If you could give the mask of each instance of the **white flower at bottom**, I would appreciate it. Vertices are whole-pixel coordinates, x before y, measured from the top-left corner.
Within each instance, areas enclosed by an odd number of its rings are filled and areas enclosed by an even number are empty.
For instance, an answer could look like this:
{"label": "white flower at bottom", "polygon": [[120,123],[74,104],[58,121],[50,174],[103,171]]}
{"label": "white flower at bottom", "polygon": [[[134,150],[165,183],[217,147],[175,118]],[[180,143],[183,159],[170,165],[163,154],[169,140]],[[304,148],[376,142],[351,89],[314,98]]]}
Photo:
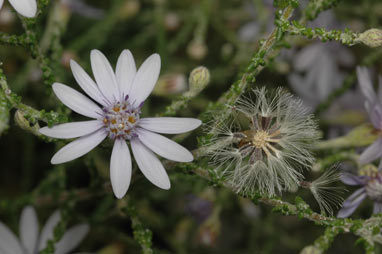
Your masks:
{"label": "white flower at bottom", "polygon": [[[52,214],[44,226],[40,235],[39,232],[39,226],[37,217],[34,207],[28,206],[23,209],[20,219],[19,226],[20,241],[16,236],[7,226],[0,222],[0,254],[37,254],[41,251],[46,248],[48,241],[53,239],[54,235],[54,229],[61,219],[60,212],[57,211]],[[89,226],[86,224],[79,224],[69,229],[62,237],[60,241],[55,244],[55,254],[67,254],[77,247],[85,237],[89,230]]]}
{"label": "white flower at bottom", "polygon": [[[23,16],[30,18],[34,17],[36,15],[37,11],[37,4],[36,0],[9,0],[10,3],[17,12]],[[4,2],[4,0],[0,0],[0,10]]]}
{"label": "white flower at bottom", "polygon": [[53,90],[58,98],[67,106],[76,112],[96,120],[57,125],[52,128],[45,127],[40,129],[41,133],[49,137],[69,139],[78,137],[80,138],[66,145],[53,156],[51,163],[56,164],[67,162],[82,156],[87,153],[99,144],[107,137],[115,141],[111,157],[110,174],[113,191],[117,198],[122,198],[126,193],[130,184],[132,167],[132,162],[129,149],[126,141],[130,142],[133,154],[140,169],[147,179],[157,186],[163,189],[170,189],[170,180],[160,160],[156,157],[155,153],[167,159],[179,162],[189,162],[193,160],[192,154],[185,148],[173,141],[156,133],[177,134],[193,130],[202,124],[200,120],[191,118],[162,117],[156,118],[140,118],[142,104],[153,90],[160,72],[160,58],[158,54],[153,54],[142,64],[137,72],[134,59],[129,50],[124,50],[118,60],[115,73],[105,56],[99,50],[92,50],[91,55],[91,64],[96,84],[90,77],[75,61],[71,60],[71,69],[76,80],[83,90],[93,99],[100,104],[102,108],[85,96],[73,89],[65,85],[57,83],[53,84]]}

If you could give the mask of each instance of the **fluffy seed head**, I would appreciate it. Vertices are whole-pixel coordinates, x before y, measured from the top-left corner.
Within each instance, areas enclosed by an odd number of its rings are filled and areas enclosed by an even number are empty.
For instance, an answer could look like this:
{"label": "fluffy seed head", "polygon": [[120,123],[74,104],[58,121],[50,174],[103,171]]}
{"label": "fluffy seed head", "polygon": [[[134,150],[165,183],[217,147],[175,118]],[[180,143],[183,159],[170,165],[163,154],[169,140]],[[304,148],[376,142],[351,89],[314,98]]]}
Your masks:
{"label": "fluffy seed head", "polygon": [[[255,191],[271,195],[286,190],[290,190],[297,186],[302,179],[301,168],[310,167],[313,160],[310,150],[311,143],[319,137],[316,129],[316,125],[311,116],[307,115],[307,111],[299,100],[279,88],[273,97],[263,88],[253,90],[253,96],[242,97],[234,107],[230,122],[220,120],[218,115],[216,121],[218,122],[212,130],[213,140],[207,150],[211,156],[213,161],[222,171],[237,190],[251,193]],[[222,127],[216,128],[217,124]],[[227,130],[223,134],[222,130]]]}

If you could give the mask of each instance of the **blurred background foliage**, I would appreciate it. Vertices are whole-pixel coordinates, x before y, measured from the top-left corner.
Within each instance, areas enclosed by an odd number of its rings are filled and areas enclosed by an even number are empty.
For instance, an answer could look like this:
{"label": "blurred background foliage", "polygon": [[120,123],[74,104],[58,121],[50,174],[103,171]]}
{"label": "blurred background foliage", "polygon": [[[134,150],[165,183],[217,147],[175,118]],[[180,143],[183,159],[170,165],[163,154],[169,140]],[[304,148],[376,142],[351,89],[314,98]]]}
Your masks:
{"label": "blurred background foliage", "polygon": [[[134,232],[148,232],[147,240],[152,236],[153,253],[242,254],[298,253],[323,233],[325,229],[293,216],[285,216],[271,212],[272,208],[237,196],[230,190],[215,186],[179,166],[168,169],[172,185],[171,191],[160,190],[148,182],[136,168],[133,174],[133,180],[125,200],[117,201],[110,190],[109,171],[110,143],[106,142],[81,159],[55,166],[49,163],[55,150],[62,146],[63,142],[48,142],[31,133],[29,125],[22,129],[23,117],[12,110],[9,116],[11,128],[2,130],[0,145],[1,170],[0,175],[0,219],[17,232],[19,215],[25,204],[32,204],[37,210],[41,222],[58,207],[64,211],[69,225],[79,222],[89,223],[92,229],[78,250],[106,254],[141,253],[144,245],[134,240]],[[11,45],[0,45],[1,62],[10,89],[22,97],[22,102],[37,109],[53,110],[67,115],[68,119],[78,120],[83,118],[63,107],[52,93],[49,80],[58,81],[78,89],[69,67],[69,59],[75,59],[90,73],[90,49],[100,49],[114,66],[122,49],[131,49],[138,66],[153,52],[160,53],[162,60],[161,76],[154,94],[144,106],[144,115],[161,114],[172,100],[188,90],[188,76],[192,69],[200,65],[206,66],[211,74],[211,81],[207,88],[176,115],[197,117],[202,112],[237,80],[259,45],[259,40],[268,36],[274,26],[275,7],[266,0],[90,0],[40,1],[43,7],[36,24],[32,24],[42,52],[51,71],[43,74],[39,60],[33,59],[28,48]],[[367,121],[363,108],[363,101],[356,84],[355,65],[368,64],[375,73],[381,73],[381,49],[372,49],[362,45],[344,46],[337,42],[324,43],[296,36],[277,45],[281,50],[268,64],[258,77],[254,86],[266,86],[271,89],[281,85],[300,97],[315,112],[325,139],[333,138],[346,133],[351,128]],[[307,22],[309,27],[346,28],[356,32],[380,26],[382,19],[382,3],[378,0],[347,0],[320,14],[316,20]],[[0,10],[0,31],[21,36],[24,32],[22,24],[13,9],[6,5]],[[362,253],[362,246],[355,244],[357,237],[348,234],[338,236],[326,253]],[[203,134],[200,128],[181,143],[191,150],[197,147],[197,136]],[[355,216],[368,219],[371,213],[371,203],[365,202]],[[331,163],[323,159],[331,155],[329,151],[317,151],[318,162],[317,167]],[[310,193],[302,191],[299,195],[317,211],[319,210]],[[299,20],[308,1],[302,1],[291,20]],[[293,201],[296,193],[282,195],[283,199]],[[306,178],[313,179],[319,175],[316,170]],[[42,126],[46,123],[35,122]]]}

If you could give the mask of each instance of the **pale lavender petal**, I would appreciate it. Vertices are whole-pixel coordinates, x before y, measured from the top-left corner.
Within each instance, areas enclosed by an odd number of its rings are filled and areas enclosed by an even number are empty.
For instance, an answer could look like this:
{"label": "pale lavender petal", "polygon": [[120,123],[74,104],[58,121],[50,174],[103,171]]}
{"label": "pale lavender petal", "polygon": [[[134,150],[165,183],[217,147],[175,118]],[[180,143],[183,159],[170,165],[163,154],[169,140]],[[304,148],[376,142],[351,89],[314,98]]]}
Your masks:
{"label": "pale lavender petal", "polygon": [[374,104],[374,103],[376,100],[377,99],[374,91],[371,78],[368,70],[366,67],[362,67],[358,66],[357,69],[357,74],[358,82],[360,86],[362,92],[366,99],[370,104]]}
{"label": "pale lavender petal", "polygon": [[53,90],[56,95],[60,100],[61,102],[74,111],[85,116],[92,118],[99,118],[103,113],[101,109],[92,101],[88,98],[82,94],[71,88],[63,84],[57,83],[53,83]]}
{"label": "pale lavender petal", "polygon": [[366,192],[365,188],[362,187],[357,190],[346,199],[343,204],[344,206],[348,206],[359,205],[360,201],[359,202],[360,197],[361,197],[365,194],[366,196]]}
{"label": "pale lavender petal", "polygon": [[382,138],[379,137],[375,142],[371,145],[360,155],[359,160],[359,161],[361,165],[366,164],[375,160],[381,157],[382,155]]}
{"label": "pale lavender petal", "polygon": [[121,92],[121,96],[123,97],[130,94],[130,92],[136,73],[136,66],[132,53],[128,50],[123,50],[117,62],[116,71],[116,78],[119,85],[119,88]]}
{"label": "pale lavender petal", "polygon": [[337,215],[338,218],[346,218],[353,214],[356,209],[359,206],[349,206],[345,207],[344,205],[344,207],[340,209]]}
{"label": "pale lavender petal", "polygon": [[382,213],[382,203],[378,202],[374,202],[373,209],[373,214]]}
{"label": "pale lavender petal", "polygon": [[90,121],[83,121],[79,122],[67,123],[56,125],[51,128],[47,127],[40,128],[39,131],[42,134],[53,138],[57,138],[66,139],[75,138],[87,135],[98,130],[99,129],[103,127],[103,125],[102,121],[96,120],[92,120]]}
{"label": "pale lavender petal", "polygon": [[84,136],[68,144],[63,147],[55,154],[51,160],[51,164],[58,164],[70,161],[80,157],[84,155],[89,152],[99,144],[107,137],[107,133],[103,128],[97,131],[86,136]]}
{"label": "pale lavender petal", "polygon": [[104,106],[108,105],[107,104],[105,98],[99,89],[97,85],[93,80],[84,70],[78,63],[71,59],[70,64],[73,75],[75,79],[79,85],[85,92],[86,94],[99,103]]}
{"label": "pale lavender petal", "polygon": [[341,172],[340,176],[340,180],[344,183],[348,185],[354,186],[355,185],[362,185],[364,182],[364,180],[362,176],[358,176],[347,172]]}
{"label": "pale lavender petal", "polygon": [[114,72],[109,62],[102,52],[98,50],[91,50],[91,63],[93,74],[101,92],[107,99],[110,103],[114,103],[120,99],[120,95],[118,86]]}
{"label": "pale lavender petal", "polygon": [[167,159],[179,162],[190,162],[193,160],[193,156],[190,151],[170,139],[163,136],[147,130],[143,129],[137,129],[138,137],[141,142],[150,149],[157,154]]}
{"label": "pale lavender petal", "polygon": [[40,251],[47,247],[47,241],[53,239],[54,233],[54,229],[61,219],[61,216],[59,211],[55,211],[49,218],[43,228],[41,234],[39,241],[38,250]]}
{"label": "pale lavender petal", "polygon": [[9,0],[10,3],[17,12],[22,15],[29,18],[35,17],[37,12],[37,4],[36,0]]}
{"label": "pale lavender petal", "polygon": [[168,176],[163,166],[159,160],[154,153],[149,150],[145,145],[140,142],[138,138],[133,138],[131,142],[132,151],[139,168],[148,180],[155,185],[160,188],[165,189],[170,189],[170,181]]}
{"label": "pale lavender petal", "polygon": [[336,66],[337,64],[333,58],[325,52],[320,57],[320,62],[318,63],[320,67],[318,68],[320,73],[317,78],[317,85],[316,83],[317,90],[317,94],[314,94],[321,100],[325,98],[327,98],[330,93],[339,83],[337,83],[337,84],[333,82],[337,76],[338,74],[336,70]]}
{"label": "pale lavender petal", "polygon": [[147,130],[159,133],[172,134],[177,134],[187,132],[195,129],[199,127],[202,123],[199,119],[189,118],[164,117],[159,117],[157,118],[142,118],[139,122],[139,126]]}
{"label": "pale lavender petal", "polygon": [[382,105],[378,103],[373,106],[371,105],[368,106],[369,110],[369,117],[371,122],[376,129],[382,129]]}
{"label": "pale lavender petal", "polygon": [[122,139],[116,139],[114,145],[111,156],[110,169],[110,175],[113,191],[116,197],[120,199],[125,195],[129,187],[131,178],[132,170],[132,163],[129,149],[127,145],[126,140]]}
{"label": "pale lavender petal", "polygon": [[307,83],[305,78],[298,74],[293,73],[289,75],[288,76],[288,80],[290,84],[293,89],[298,95],[304,99],[304,101],[310,102],[312,101],[311,99],[313,96],[311,88]]}
{"label": "pale lavender petal", "polygon": [[130,96],[131,100],[136,107],[146,100],[152,91],[158,79],[160,71],[161,63],[160,57],[158,54],[154,54],[145,60],[145,61],[140,67],[134,79],[132,87],[130,92]]}
{"label": "pale lavender petal", "polygon": [[85,237],[89,231],[89,226],[86,224],[81,224],[76,226],[75,226],[67,230],[61,239],[55,246],[55,254],[67,254],[74,250],[81,242]]}
{"label": "pale lavender petal", "polygon": [[318,43],[305,47],[298,53],[293,62],[294,68],[299,71],[305,71],[307,70],[315,64],[316,64],[317,57],[321,54],[324,49],[319,43]]}
{"label": "pale lavender petal", "polygon": [[241,29],[238,31],[238,35],[241,40],[247,42],[252,42],[256,40],[256,37],[261,30],[261,27],[258,21],[253,21],[243,25]]}
{"label": "pale lavender petal", "polygon": [[1,222],[0,223],[0,246],[1,254],[14,254],[18,253],[22,254],[24,252],[22,247],[19,241],[16,236],[6,225]]}
{"label": "pale lavender petal", "polygon": [[338,212],[337,217],[340,218],[345,218],[351,215],[360,204],[365,198],[367,194],[366,193],[364,188],[360,188],[347,198],[343,204],[343,208]]}
{"label": "pale lavender petal", "polygon": [[367,100],[364,102],[364,106],[367,113],[370,114],[371,108],[373,105],[371,105]]}
{"label": "pale lavender petal", "polygon": [[61,0],[61,2],[68,6],[72,12],[77,13],[82,16],[97,19],[101,19],[104,15],[104,10],[88,5],[84,0]]}
{"label": "pale lavender petal", "polygon": [[39,232],[39,228],[38,219],[34,208],[30,206],[28,206],[23,209],[20,220],[19,231],[21,242],[25,248],[29,253],[34,253],[37,247],[38,236]]}

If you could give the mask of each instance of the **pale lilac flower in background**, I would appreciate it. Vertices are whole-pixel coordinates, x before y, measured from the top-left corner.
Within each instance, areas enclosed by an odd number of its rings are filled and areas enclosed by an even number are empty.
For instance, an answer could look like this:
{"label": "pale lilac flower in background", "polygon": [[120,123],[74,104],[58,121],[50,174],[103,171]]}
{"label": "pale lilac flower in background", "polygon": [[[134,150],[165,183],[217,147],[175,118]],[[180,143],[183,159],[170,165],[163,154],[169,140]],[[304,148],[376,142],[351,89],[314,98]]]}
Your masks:
{"label": "pale lilac flower in background", "polygon": [[[5,225],[0,222],[0,254],[37,254],[41,251],[46,248],[48,241],[53,239],[55,226],[60,222],[61,216],[59,211],[54,212],[49,218],[39,234],[39,225],[37,216],[34,207],[28,206],[23,209],[20,219],[19,228],[20,239]],[[89,230],[89,226],[86,224],[79,224],[67,230],[62,237],[60,241],[55,244],[55,254],[68,254],[76,248],[86,236]]]}
{"label": "pale lilac flower in background", "polygon": [[[326,99],[333,90],[340,87],[344,79],[345,74],[340,67],[352,67],[355,61],[354,57],[347,48],[335,42],[329,42],[324,44],[321,42],[315,42],[305,47],[291,56],[294,71],[288,76],[289,83],[297,95],[302,98],[303,102],[313,110],[320,103]],[[333,12],[328,11],[320,14],[318,18],[314,21],[309,23],[309,27],[323,27],[327,29],[342,29],[342,25],[337,21]]]}
{"label": "pale lilac flower in background", "polygon": [[85,17],[99,19],[103,17],[104,15],[104,11],[98,8],[96,8],[87,4],[87,3],[82,0],[61,0],[61,3],[67,6],[73,12]]}
{"label": "pale lilac flower in background", "polygon": [[[9,0],[9,2],[16,11],[21,15],[26,17],[31,18],[35,16],[37,12],[37,4],[36,0]],[[0,10],[2,6],[3,6],[4,0],[0,0]]]}
{"label": "pale lilac flower in background", "polygon": [[338,212],[337,217],[342,218],[349,217],[367,196],[374,202],[373,213],[382,213],[382,171],[375,168],[370,167],[363,170],[361,168],[361,175],[356,175],[349,173],[343,173],[341,176],[341,181],[347,185],[358,186],[358,185],[362,187],[357,190],[345,200],[343,204],[343,208]]}
{"label": "pale lilac flower in background", "polygon": [[[255,42],[257,38],[261,32],[270,32],[274,26],[273,22],[274,10],[272,1],[266,0],[264,2],[264,8],[269,12],[260,14],[257,9],[252,2],[245,2],[243,6],[244,11],[248,13],[251,16],[252,20],[244,24],[239,30],[238,35],[241,40],[248,43]],[[266,20],[260,20],[260,16],[269,18]]]}
{"label": "pale lilac flower in background", "polygon": [[189,214],[200,224],[203,222],[212,214],[214,206],[212,201],[205,198],[200,197],[193,194],[191,194],[185,197],[185,201],[187,202],[185,206],[185,211]]}
{"label": "pale lilac flower in background", "polygon": [[[362,93],[365,98],[365,108],[368,114],[370,120],[375,129],[381,131],[382,129],[382,78],[379,76],[379,86],[377,94],[374,90],[371,79],[370,74],[366,67],[357,67],[357,72],[358,82],[360,86]],[[360,164],[365,164],[373,161],[382,157],[382,139],[379,134],[379,138],[362,153],[359,159]]]}
{"label": "pale lilac flower in background", "polygon": [[318,28],[319,27],[324,28],[328,30],[338,29],[342,29],[345,28],[344,24],[340,23],[337,19],[335,13],[331,10],[327,10],[329,11],[321,12],[319,15],[315,20],[311,21],[308,23],[308,27],[314,28]]}
{"label": "pale lilac flower in background", "polygon": [[130,184],[132,169],[132,161],[127,143],[129,142],[134,156],[138,166],[147,179],[157,186],[163,189],[170,189],[170,180],[160,160],[156,157],[155,153],[167,159],[179,162],[189,162],[193,160],[193,156],[187,149],[173,141],[156,133],[177,134],[190,131],[200,126],[201,120],[190,118],[161,117],[157,118],[141,118],[141,107],[152,91],[157,81],[160,71],[161,62],[158,54],[151,55],[141,66],[137,72],[134,58],[129,50],[124,50],[118,60],[115,73],[105,56],[99,50],[92,50],[91,55],[91,64],[96,83],[73,59],[71,63],[72,72],[77,82],[87,95],[96,101],[98,105],[84,95],[65,85],[57,83],[53,84],[53,90],[61,102],[76,112],[95,120],[61,124],[51,128],[45,127],[39,130],[43,134],[50,137],[67,139],[79,138],[62,148],[53,156],[51,163],[58,164],[70,161],[86,154],[108,137],[114,141],[110,165],[110,175],[113,191],[117,198],[122,198],[126,193]]}
{"label": "pale lilac flower in background", "polygon": [[304,48],[295,55],[293,59],[293,63],[294,71],[288,77],[289,82],[294,91],[300,96],[306,105],[313,109],[320,103],[327,98],[332,91],[340,87],[346,75],[340,71],[339,65],[350,66],[354,63],[354,58],[348,50],[340,45],[329,43],[324,44],[320,43],[314,43]]}

